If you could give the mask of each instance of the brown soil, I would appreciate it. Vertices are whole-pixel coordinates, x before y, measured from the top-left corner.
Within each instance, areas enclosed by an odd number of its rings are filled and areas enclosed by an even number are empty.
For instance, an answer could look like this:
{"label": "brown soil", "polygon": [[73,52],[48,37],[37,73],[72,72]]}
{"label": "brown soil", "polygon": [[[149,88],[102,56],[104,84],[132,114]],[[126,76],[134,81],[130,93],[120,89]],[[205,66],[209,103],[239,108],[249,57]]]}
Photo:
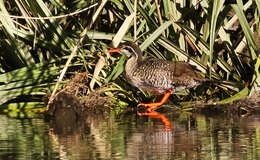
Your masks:
{"label": "brown soil", "polygon": [[86,72],[82,73],[78,73],[76,72],[74,76],[70,81],[64,88],[57,92],[54,99],[50,104],[49,110],[46,113],[46,117],[59,119],[57,118],[62,117],[60,118],[64,120],[67,116],[68,118],[69,119],[76,119],[81,116],[85,116],[86,112],[89,114],[101,114],[99,113],[105,114],[109,112],[110,111],[111,99],[103,94],[102,92],[102,88],[99,89],[93,92],[90,92],[89,89],[88,85],[87,85],[89,81],[88,76]]}

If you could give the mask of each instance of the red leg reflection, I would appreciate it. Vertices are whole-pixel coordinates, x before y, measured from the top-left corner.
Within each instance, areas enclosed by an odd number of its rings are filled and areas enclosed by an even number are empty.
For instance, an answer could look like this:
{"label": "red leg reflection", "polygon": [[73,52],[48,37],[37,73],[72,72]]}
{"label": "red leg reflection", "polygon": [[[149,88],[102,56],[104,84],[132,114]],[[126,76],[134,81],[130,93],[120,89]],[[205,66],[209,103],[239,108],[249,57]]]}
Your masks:
{"label": "red leg reflection", "polygon": [[139,116],[149,116],[149,118],[155,118],[159,119],[164,123],[165,127],[166,130],[169,131],[171,130],[171,123],[164,115],[159,113],[155,111],[150,111],[152,112],[138,113]]}

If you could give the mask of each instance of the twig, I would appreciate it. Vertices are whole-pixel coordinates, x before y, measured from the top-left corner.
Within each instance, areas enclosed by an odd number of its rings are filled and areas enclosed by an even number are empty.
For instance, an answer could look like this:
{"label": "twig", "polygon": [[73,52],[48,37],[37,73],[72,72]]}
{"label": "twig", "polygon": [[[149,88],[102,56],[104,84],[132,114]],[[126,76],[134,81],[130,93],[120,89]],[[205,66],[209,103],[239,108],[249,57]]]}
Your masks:
{"label": "twig", "polygon": [[178,24],[173,16],[174,15],[169,14],[170,19],[176,24],[177,28],[180,32],[184,34],[185,39],[189,45],[193,50],[195,53],[198,53],[198,48],[197,47],[192,41],[189,36],[190,35],[185,34],[182,30],[182,29]]}
{"label": "twig", "polygon": [[73,16],[77,14],[81,13],[94,7],[98,5],[98,3],[96,3],[88,7],[81,10],[75,11],[75,12],[64,15],[57,16],[43,17],[30,17],[20,16],[5,14],[0,13],[0,16],[7,16],[11,18],[22,19],[26,19],[41,20],[54,19],[58,19],[66,17]]}
{"label": "twig", "polygon": [[136,17],[137,13],[136,15],[137,9],[137,0],[135,0],[134,3],[134,14],[135,12],[134,21],[134,41],[136,41],[137,35],[137,31],[136,33],[137,27],[137,18]]}
{"label": "twig", "polygon": [[[164,24],[163,23],[162,17],[160,11],[160,7],[158,3],[158,0],[155,0],[156,10],[157,8],[157,13],[160,25]],[[164,31],[162,34],[164,37],[166,36]]]}

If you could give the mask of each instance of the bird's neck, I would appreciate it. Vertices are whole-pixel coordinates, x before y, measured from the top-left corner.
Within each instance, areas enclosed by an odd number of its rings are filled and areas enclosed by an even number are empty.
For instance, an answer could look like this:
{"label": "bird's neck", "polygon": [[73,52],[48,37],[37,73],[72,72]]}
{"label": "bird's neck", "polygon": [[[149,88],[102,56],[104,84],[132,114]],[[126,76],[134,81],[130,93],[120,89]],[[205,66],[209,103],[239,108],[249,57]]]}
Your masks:
{"label": "bird's neck", "polygon": [[137,56],[134,56],[130,57],[127,61],[125,66],[125,70],[127,74],[131,74],[138,66],[141,62],[142,61],[142,57],[139,56],[135,57]]}

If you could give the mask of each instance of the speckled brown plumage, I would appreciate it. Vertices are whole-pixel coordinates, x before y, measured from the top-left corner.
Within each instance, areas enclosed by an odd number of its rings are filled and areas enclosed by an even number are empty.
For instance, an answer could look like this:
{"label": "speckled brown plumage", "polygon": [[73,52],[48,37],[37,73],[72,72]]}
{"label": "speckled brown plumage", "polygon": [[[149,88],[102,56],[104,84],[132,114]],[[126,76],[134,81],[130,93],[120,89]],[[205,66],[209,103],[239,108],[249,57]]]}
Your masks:
{"label": "speckled brown plumage", "polygon": [[[182,90],[200,85],[203,82],[207,80],[194,70],[190,64],[183,62],[175,62],[164,60],[156,59],[152,58],[142,59],[141,51],[138,46],[131,42],[126,42],[121,45],[121,52],[125,53],[129,58],[126,63],[125,69],[126,75],[127,80],[134,86],[141,89],[149,91],[155,94],[162,94],[166,93],[170,89],[172,89],[172,93],[177,92]],[[139,49],[139,53],[135,54],[129,54],[131,51],[130,47],[135,49],[135,51]],[[129,51],[129,53],[125,52]]]}
{"label": "speckled brown plumage", "polygon": [[146,110],[150,113],[140,114],[138,115],[154,115],[153,110],[159,106],[165,103],[169,97],[172,93],[184,90],[184,89],[194,87],[199,85],[203,82],[208,80],[203,77],[193,69],[193,68],[190,64],[183,62],[175,62],[164,60],[156,59],[152,58],[142,59],[142,53],[140,49],[137,45],[132,42],[127,42],[122,44],[121,44],[119,48],[109,50],[108,52],[111,53],[115,52],[119,52],[123,53],[128,56],[128,59],[125,66],[125,72],[127,80],[134,86],[141,89],[146,90],[155,94],[164,94],[164,96],[160,102],[152,103],[139,103],[138,107],[139,106],[143,106],[149,108]]}

